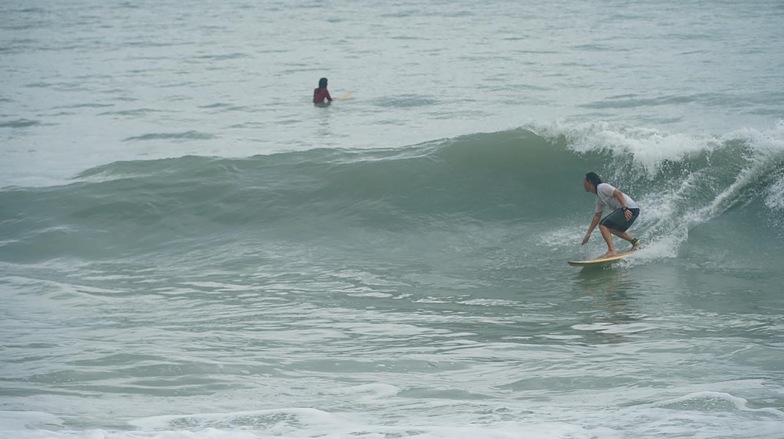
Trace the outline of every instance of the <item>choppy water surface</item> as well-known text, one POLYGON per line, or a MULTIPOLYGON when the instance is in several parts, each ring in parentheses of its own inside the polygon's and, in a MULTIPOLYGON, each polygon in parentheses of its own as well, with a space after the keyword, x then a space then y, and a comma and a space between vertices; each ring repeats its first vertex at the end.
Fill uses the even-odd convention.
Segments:
POLYGON ((24 438, 626 438, 631 437, 780 438, 784 417, 782 296, 784 153, 782 98, 782 7, 779 2, 634 4, 615 2, 524 4, 516 2, 296 2, 104 3, 5 2, 0 8, 0 295, 0 436, 24 438), (644 211, 631 231, 646 245, 635 257, 607 269, 578 270, 565 261, 604 252, 598 232, 585 247, 578 246, 592 216, 593 198, 582 191, 582 174, 593 169, 637 200, 644 211), (328 76, 333 97, 352 96, 325 109, 309 104, 320 76, 328 76))

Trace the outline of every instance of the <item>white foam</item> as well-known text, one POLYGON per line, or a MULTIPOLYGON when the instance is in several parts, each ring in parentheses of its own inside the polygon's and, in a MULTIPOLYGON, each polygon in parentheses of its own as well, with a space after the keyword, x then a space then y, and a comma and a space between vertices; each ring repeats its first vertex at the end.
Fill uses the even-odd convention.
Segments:
POLYGON ((62 426, 63 420, 54 415, 42 412, 32 411, 23 412, 21 411, 0 411, 0 437, 12 437, 6 436, 2 432, 19 431, 35 428, 49 428, 62 426))
MULTIPOLYGON (((776 166, 784 157, 784 121, 780 121, 774 129, 767 131, 760 131, 748 129, 737 130, 722 136, 721 141, 727 144, 737 141, 743 141, 752 152, 745 157, 748 163, 737 176, 732 184, 714 198, 710 204, 697 211, 688 218, 691 223, 702 223, 719 215, 734 205, 742 193, 742 189, 767 175, 771 170, 771 166, 776 166)), ((784 184, 781 180, 768 189, 770 195, 779 182, 783 188, 784 184)), ((769 195, 768 200, 772 199, 769 195)))
POLYGON ((626 126, 607 122, 575 123, 557 122, 534 124, 530 129, 540 135, 551 138, 563 136, 567 139, 569 148, 578 153, 595 152, 599 153, 604 152, 620 155, 627 154, 631 156, 635 165, 646 172, 653 179, 666 162, 680 162, 697 153, 713 152, 735 141, 743 141, 755 154, 750 159, 765 162, 769 159, 771 154, 781 154, 784 150, 784 121, 780 121, 770 130, 758 130, 746 128, 731 131, 721 135, 671 133, 652 128, 626 126))
MULTIPOLYGON (((524 396, 488 405, 483 402, 432 402, 447 410, 434 417, 432 413, 408 416, 404 419, 379 419, 379 414, 373 411, 361 412, 331 413, 313 408, 286 408, 225 413, 210 413, 148 417, 130 422, 133 430, 92 429, 77 431, 63 428, 57 417, 40 413, 0 412, 0 437, 20 439, 265 439, 279 438, 366 439, 400 438, 405 439, 618 439, 630 437, 663 437, 684 436, 705 439, 733 433, 740 438, 777 437, 784 415, 780 410, 770 407, 750 408, 747 400, 725 392, 708 390, 691 392, 678 397, 660 397, 658 390, 652 389, 638 395, 654 402, 640 402, 634 397, 621 399, 627 401, 618 405, 618 396, 582 395, 592 400, 591 404, 572 404, 568 412, 558 405, 542 407, 532 401, 527 404, 524 396), (22 422, 11 428, 7 418, 34 420, 34 425, 22 422)), ((361 393, 378 391, 378 386, 358 386, 346 390, 361 393)), ((610 328, 614 325, 599 325, 588 329, 610 328)), ((738 383, 739 388, 748 388, 750 382, 738 383)), ((404 407, 413 401, 402 400, 404 407)))
POLYGON ((400 392, 400 388, 392 385, 380 383, 373 383, 371 384, 366 384, 335 390, 328 392, 333 394, 362 396, 367 399, 379 399, 394 396, 400 392))
POLYGON ((646 171, 650 177, 654 177, 666 161, 680 161, 692 154, 715 149, 720 144, 715 136, 701 135, 690 135, 678 133, 669 133, 652 128, 632 127, 605 122, 595 123, 571 123, 555 122, 547 125, 537 125, 533 130, 541 135, 554 138, 562 135, 566 137, 572 150, 579 153, 592 152, 608 152, 616 154, 628 154, 632 156, 635 164, 646 171))
POLYGON ((619 439, 624 436, 612 429, 604 427, 588 428, 563 422, 522 422, 504 421, 490 425, 462 424, 458 422, 451 422, 447 425, 422 424, 418 425, 358 425, 346 420, 342 425, 325 425, 302 428, 282 434, 274 429, 240 429, 214 428, 210 427, 196 430, 130 431, 114 431, 99 429, 84 431, 19 432, 15 439, 190 439, 267 439, 278 438, 301 439, 317 437, 323 439, 379 439, 388 438, 425 439, 517 439, 523 437, 529 439, 619 439))
POLYGON ((784 211, 784 175, 780 179, 768 188, 767 195, 765 201, 767 207, 772 210, 780 211, 784 211))
POLYGON ((634 253, 631 257, 627 258, 628 262, 633 265, 647 263, 653 261, 665 259, 669 259, 677 257, 679 247, 683 240, 678 236, 670 235, 666 235, 653 240, 643 242, 643 248, 634 253))
POLYGON ((679 397, 653 404, 654 407, 676 408, 680 410, 723 411, 734 410, 750 412, 755 412, 768 414, 778 418, 784 419, 784 412, 773 408, 762 408, 756 409, 748 407, 748 402, 746 399, 734 396, 728 393, 712 391, 701 391, 692 393, 679 397))
POLYGON ((179 428, 196 431, 202 431, 208 429, 232 430, 241 429, 260 429, 272 433, 289 433, 306 427, 319 426, 327 430, 334 429, 349 422, 340 416, 312 408, 287 408, 226 413, 206 413, 187 415, 170 415, 150 417, 134 420, 128 423, 143 430, 174 431, 179 428))

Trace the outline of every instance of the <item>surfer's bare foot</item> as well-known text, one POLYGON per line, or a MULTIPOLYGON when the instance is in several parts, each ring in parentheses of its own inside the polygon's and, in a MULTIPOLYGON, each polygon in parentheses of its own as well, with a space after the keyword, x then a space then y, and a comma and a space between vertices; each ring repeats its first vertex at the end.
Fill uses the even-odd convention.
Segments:
POLYGON ((631 251, 635 251, 640 249, 641 247, 641 243, 636 239, 635 238, 632 242, 632 246, 630 250, 631 251))
POLYGON ((611 257, 616 256, 616 252, 614 251, 609 251, 607 252, 598 258, 596 259, 603 259, 611 257))

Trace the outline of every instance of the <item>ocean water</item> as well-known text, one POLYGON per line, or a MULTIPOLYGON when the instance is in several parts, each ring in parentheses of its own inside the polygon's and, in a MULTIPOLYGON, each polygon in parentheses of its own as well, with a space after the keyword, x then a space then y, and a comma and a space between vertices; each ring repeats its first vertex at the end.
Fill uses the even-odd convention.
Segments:
POLYGON ((784 26, 784 3, 777 1, 654 2, 380 1, 162 1, 5 0, 0 9, 0 438, 222 439, 226 438, 459 439, 784 438, 784 26), (599 233, 580 247, 593 212, 593 196, 582 189, 582 176, 593 170, 637 200, 643 212, 630 231, 645 244, 636 255, 610 267, 578 270, 565 262, 605 252, 599 233), (336 100, 328 109, 311 105, 312 89, 324 75, 336 100))

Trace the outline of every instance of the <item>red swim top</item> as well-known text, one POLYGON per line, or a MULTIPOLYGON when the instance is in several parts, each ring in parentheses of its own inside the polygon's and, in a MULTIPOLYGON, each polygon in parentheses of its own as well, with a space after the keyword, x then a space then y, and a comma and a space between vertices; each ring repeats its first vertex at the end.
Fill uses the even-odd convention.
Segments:
POLYGON ((327 88, 320 89, 319 88, 314 89, 313 102, 315 104, 319 104, 323 103, 325 99, 331 103, 332 99, 327 88))

